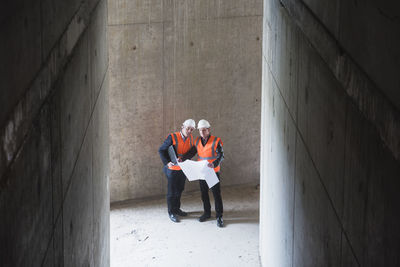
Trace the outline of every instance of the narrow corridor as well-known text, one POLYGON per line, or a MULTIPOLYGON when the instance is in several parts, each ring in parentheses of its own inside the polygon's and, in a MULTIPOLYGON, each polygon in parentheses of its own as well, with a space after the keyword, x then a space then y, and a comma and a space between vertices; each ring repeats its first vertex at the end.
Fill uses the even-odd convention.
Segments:
POLYGON ((294 0, 47 0, 38 1, 4 0, 0 12, 0 163, 0 267, 62 266, 67 267, 182 266, 351 267, 400 266, 400 75, 400 1, 294 0), (182 121, 208 119, 212 126, 212 134, 223 139, 222 193, 226 228, 218 229, 214 219, 201 224, 196 220, 202 210, 197 184, 187 182, 181 207, 191 215, 175 225, 168 219, 165 200, 167 184, 157 149, 169 133, 181 130, 182 121), (254 185, 246 188, 236 187, 244 184, 254 185))

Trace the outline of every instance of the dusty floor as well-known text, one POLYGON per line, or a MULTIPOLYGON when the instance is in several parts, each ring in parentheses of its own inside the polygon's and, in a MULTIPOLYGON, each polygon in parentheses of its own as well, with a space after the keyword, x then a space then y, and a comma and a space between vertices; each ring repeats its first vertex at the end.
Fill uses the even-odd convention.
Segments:
POLYGON ((210 190, 210 199, 212 203, 212 218, 206 222, 200 223, 197 219, 203 211, 199 192, 188 193, 182 197, 182 209, 190 214, 186 217, 181 217, 181 223, 174 223, 170 221, 167 215, 165 199, 161 199, 142 201, 113 205, 111 212, 111 267, 138 266, 205 266, 210 267, 217 266, 221 267, 230 266, 260 266, 258 249, 259 237, 259 187, 254 185, 221 188, 224 207, 224 217, 225 227, 219 229, 216 225, 212 194, 210 190))

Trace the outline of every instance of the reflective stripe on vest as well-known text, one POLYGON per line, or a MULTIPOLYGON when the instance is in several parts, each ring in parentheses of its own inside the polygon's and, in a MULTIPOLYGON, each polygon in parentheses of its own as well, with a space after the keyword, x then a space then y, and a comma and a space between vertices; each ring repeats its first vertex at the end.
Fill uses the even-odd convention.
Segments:
POLYGON ((216 156, 212 157, 205 157, 197 156, 200 158, 198 159, 205 160, 217 159, 217 157, 216 156))

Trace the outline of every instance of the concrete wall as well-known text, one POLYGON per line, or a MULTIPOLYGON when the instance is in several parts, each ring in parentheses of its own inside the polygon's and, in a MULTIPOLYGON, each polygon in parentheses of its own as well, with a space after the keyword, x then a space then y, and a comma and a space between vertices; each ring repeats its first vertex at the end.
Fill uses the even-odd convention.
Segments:
POLYGON ((107 39, 107 4, 106 0, 68 1, 54 0, 32 1, 19 0, 3 2, 0 14, 0 69, 0 108, 0 143, 0 266, 109 266, 109 198, 108 177, 109 169, 108 130, 108 81, 107 76, 108 62, 107 39))
POLYGON ((263 62, 261 140, 260 253, 263 266, 399 266, 400 216, 398 212, 400 208, 398 193, 400 188, 400 150, 399 76, 395 73, 399 68, 400 43, 397 13, 399 9, 398 0, 385 2, 333 0, 329 1, 264 0, 263 40, 263 62))
MULTIPOLYGON (((181 123, 189 117, 197 121, 204 118, 210 121, 213 134, 221 137, 224 143, 225 159, 222 166, 222 185, 239 184, 259 182, 259 159, 260 125, 262 4, 261 0, 242 1, 238 0, 200 1, 166 0, 151 1, 109 0, 110 66, 110 84, 111 174, 110 181, 111 201, 130 199, 164 194, 166 190, 166 180, 157 150, 169 133, 180 130, 181 123)), ((186 190, 198 190, 198 183, 187 183, 186 190)))

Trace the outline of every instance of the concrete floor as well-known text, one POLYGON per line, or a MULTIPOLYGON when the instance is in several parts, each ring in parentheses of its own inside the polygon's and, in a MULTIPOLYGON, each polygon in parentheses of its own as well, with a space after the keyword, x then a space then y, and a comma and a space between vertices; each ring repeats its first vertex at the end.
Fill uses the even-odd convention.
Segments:
MULTIPOLYGON (((222 195, 224 207, 224 217, 225 227, 219 229, 216 225, 214 207, 212 209, 212 216, 211 220, 201 223, 196 219, 202 214, 202 204, 199 191, 186 194, 182 197, 182 209, 189 213, 188 217, 183 217, 180 223, 174 223, 170 221, 167 215, 165 199, 157 199, 129 202, 112 206, 110 215, 111 227, 111 267, 139 266, 260 266, 259 255, 259 187, 255 185, 246 185, 222 188, 222 195)), ((210 197, 213 206, 213 199, 211 191, 210 197)))

